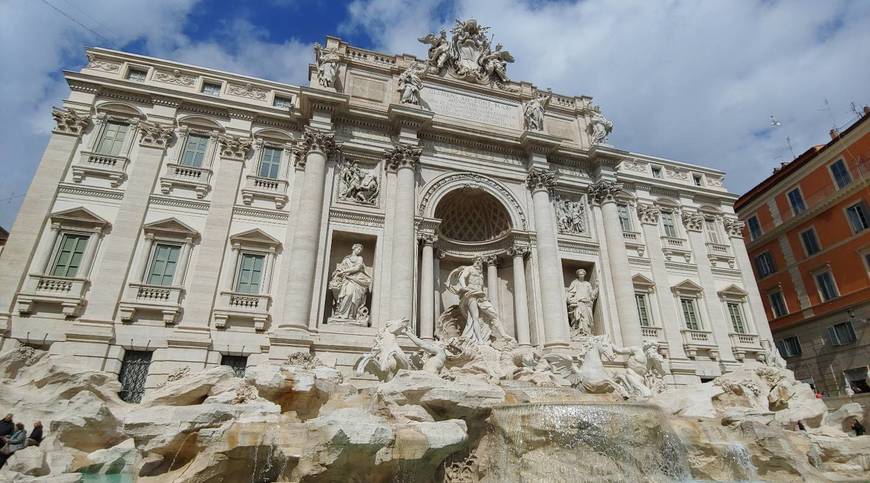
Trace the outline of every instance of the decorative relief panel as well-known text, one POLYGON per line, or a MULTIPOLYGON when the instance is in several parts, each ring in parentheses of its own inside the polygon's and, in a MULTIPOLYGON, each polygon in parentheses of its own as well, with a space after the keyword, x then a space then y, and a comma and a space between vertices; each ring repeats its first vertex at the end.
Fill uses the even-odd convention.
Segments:
POLYGON ((193 87, 196 82, 196 77, 188 74, 183 73, 177 69, 172 71, 156 70, 152 78, 154 81, 186 87, 193 87))
POLYGON ((243 84, 228 83, 227 92, 230 95, 247 98, 260 101, 266 101, 269 91, 263 88, 254 86, 251 83, 243 84))
POLYGON ((112 73, 120 71, 121 64, 107 60, 98 58, 92 54, 88 54, 87 57, 89 62, 88 63, 87 68, 112 73))
POLYGON ((340 165, 338 195, 339 200, 366 205, 374 205, 377 201, 380 189, 380 182, 378 177, 373 170, 363 170, 355 161, 345 161, 340 165))
POLYGON ((572 200, 557 194, 554 198, 553 202, 556 215, 557 226, 560 233, 572 235, 579 235, 586 234, 587 230, 586 217, 586 209, 584 201, 581 199, 572 200))

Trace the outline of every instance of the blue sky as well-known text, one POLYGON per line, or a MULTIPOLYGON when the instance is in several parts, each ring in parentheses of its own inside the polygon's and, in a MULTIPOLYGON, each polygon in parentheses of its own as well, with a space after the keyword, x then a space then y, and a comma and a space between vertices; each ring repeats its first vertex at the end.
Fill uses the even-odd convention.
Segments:
POLYGON ((304 83, 308 63, 313 60, 312 44, 334 34, 358 46, 394 53, 426 54, 416 38, 450 25, 455 18, 477 17, 518 60, 509 67, 509 75, 567 95, 591 95, 616 126, 610 142, 624 149, 725 169, 727 188, 741 194, 768 175, 773 167, 792 158, 785 137, 790 138, 796 154, 815 144, 825 143, 831 126, 843 127, 856 119, 850 107, 870 104, 870 64, 866 50, 870 44, 870 0, 559 0, 356 0, 349 2, 322 0, 263 0, 259 2, 183 0, 0 0, 0 142, 0 226, 10 228, 41 156, 51 128, 50 107, 59 104, 68 92, 60 71, 82 67, 85 47, 99 45, 292 83, 304 83), (783 125, 771 129, 769 115, 774 115, 783 125))

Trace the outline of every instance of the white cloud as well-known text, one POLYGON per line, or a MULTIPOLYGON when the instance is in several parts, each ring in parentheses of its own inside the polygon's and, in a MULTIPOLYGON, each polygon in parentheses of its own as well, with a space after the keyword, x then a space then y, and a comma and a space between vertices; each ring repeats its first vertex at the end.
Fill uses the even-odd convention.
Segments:
POLYGON ((353 25, 366 30, 388 52, 411 51, 422 57, 426 50, 415 39, 428 31, 407 31, 404 18, 419 26, 438 9, 453 9, 442 17, 447 28, 455 18, 473 17, 492 27, 491 32, 518 60, 508 68, 511 76, 568 95, 592 95, 616 125, 610 142, 626 149, 723 169, 728 172, 727 186, 740 194, 768 175, 778 162, 791 159, 785 138, 790 135, 797 154, 812 145, 826 142, 832 122, 822 103, 827 98, 838 126, 854 119, 848 105, 870 103, 870 64, 864 61, 866 46, 870 44, 870 2, 797 0, 791 1, 713 1, 675 0, 667 2, 591 0, 553 3, 488 0, 464 0, 415 8, 400 0, 358 0, 353 6, 360 15, 353 25), (783 126, 764 137, 771 113, 783 121, 783 126))

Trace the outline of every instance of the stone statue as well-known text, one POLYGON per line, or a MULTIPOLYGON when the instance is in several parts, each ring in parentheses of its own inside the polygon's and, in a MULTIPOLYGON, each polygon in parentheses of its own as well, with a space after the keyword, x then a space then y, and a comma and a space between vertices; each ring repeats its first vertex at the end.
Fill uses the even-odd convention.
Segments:
POLYGON ((602 354, 610 360, 614 360, 614 354, 607 335, 585 337, 583 341, 582 348, 582 361, 578 362, 577 358, 557 353, 551 353, 544 355, 553 371, 570 382, 574 386, 588 393, 597 394, 617 392, 623 393, 621 386, 615 382, 601 361, 602 354))
POLYGON ((430 33, 425 37, 417 39, 420 42, 430 45, 428 52, 428 65, 439 71, 446 65, 450 58, 449 56, 450 44, 446 36, 446 32, 443 29, 438 36, 430 33))
POLYGON ((670 373, 666 360, 659 354, 657 342, 648 340, 643 342, 642 346, 632 346, 624 348, 613 348, 613 353, 628 355, 626 372, 617 376, 617 380, 621 385, 626 395, 631 398, 649 398, 655 393, 665 390, 664 376, 670 373))
POLYGON ((507 63, 511 63, 515 60, 511 54, 507 51, 502 49, 502 45, 497 43, 495 51, 490 52, 488 48, 486 53, 479 58, 478 62, 483 70, 478 74, 486 79, 495 78, 502 82, 508 82, 506 71, 506 67, 507 63))
POLYGON ((401 104, 406 104, 421 105, 420 91, 422 90, 423 86, 421 78, 426 69, 426 65, 416 62, 408 67, 399 77, 397 90, 401 93, 400 100, 401 104))
POLYGON ((419 38, 419 42, 429 45, 427 68, 439 73, 446 70, 455 77, 483 84, 494 85, 503 89, 510 89, 505 85, 508 81, 506 65, 515 61, 512 55, 499 44, 492 48, 492 38, 488 38, 486 34, 489 28, 481 25, 473 18, 464 21, 456 20, 456 24, 451 30, 451 36, 449 40, 445 31, 419 38))
POLYGON ((613 123, 602 114, 599 106, 593 106, 591 118, 589 123, 587 126, 587 131, 592 138, 591 143, 596 144, 604 143, 611 132, 613 128, 613 123))
POLYGON ((366 323, 368 322, 368 314, 364 306, 367 294, 372 284, 372 280, 369 274, 370 268, 365 265, 361 255, 363 248, 362 244, 357 243, 352 246, 351 254, 345 256, 332 273, 329 283, 329 287, 333 295, 333 310, 332 317, 336 319, 351 320, 366 323))
POLYGON ((410 326, 406 326, 403 333, 416 345, 422 349, 423 355, 419 357, 421 363, 415 365, 424 371, 435 375, 439 375, 447 360, 448 355, 446 350, 442 343, 438 341, 421 339, 416 336, 410 326))
POLYGON ((318 83, 323 87, 334 88, 336 78, 338 71, 338 64, 340 57, 336 48, 323 47, 317 42, 314 47, 316 52, 316 57, 318 73, 318 83))
POLYGON ((763 352, 764 363, 769 366, 779 369, 787 370, 787 364, 773 344, 766 339, 761 341, 763 352))
POLYGON ((572 234, 581 234, 585 232, 585 207, 582 200, 565 200, 557 198, 554 203, 558 228, 561 233, 572 234))
POLYGON ((371 172, 363 172, 355 162, 350 162, 342 165, 340 173, 339 199, 364 204, 375 204, 379 193, 379 182, 376 176, 371 172))
POLYGON ((594 304, 597 299, 599 290, 596 286, 585 280, 586 272, 583 268, 576 271, 577 278, 570 285, 567 291, 567 301, 572 340, 592 334, 593 318, 593 308, 594 304))
POLYGON ((361 357, 354 366, 357 376, 361 376, 366 373, 370 373, 383 382, 391 380, 400 369, 412 369, 413 365, 410 359, 402 350, 398 342, 398 336, 406 331, 409 325, 408 319, 404 318, 388 321, 379 330, 374 342, 372 349, 361 357))
POLYGON ((489 345, 493 340, 510 345, 516 341, 505 332, 497 312, 484 290, 484 279, 482 269, 482 259, 477 258, 473 265, 457 267, 449 275, 447 281, 447 288, 459 297, 460 302, 446 310, 439 319, 439 331, 442 339, 454 336, 479 344, 489 345))
POLYGON ((548 91, 547 93, 541 94, 530 100, 525 102, 523 106, 524 119, 525 123, 525 129, 529 131, 544 131, 544 112, 550 101, 552 94, 548 91))

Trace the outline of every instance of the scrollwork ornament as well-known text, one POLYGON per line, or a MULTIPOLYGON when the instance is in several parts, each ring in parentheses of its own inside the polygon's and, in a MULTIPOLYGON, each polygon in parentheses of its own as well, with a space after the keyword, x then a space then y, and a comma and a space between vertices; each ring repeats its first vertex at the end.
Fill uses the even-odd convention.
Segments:
POLYGON ((645 204, 637 204, 637 210, 638 216, 641 222, 640 223, 657 225, 661 211, 657 206, 645 204))
POLYGON ((388 170, 395 171, 401 168, 408 167, 412 168, 416 166, 422 153, 422 147, 402 143, 398 143, 385 151, 386 166, 388 170))
POLYGON ((248 151, 252 145, 252 140, 248 138, 239 137, 227 135, 222 135, 217 138, 220 144, 220 154, 222 158, 238 160, 243 160, 246 156, 248 151))
POLYGON ((695 212, 683 211, 681 216, 683 224, 688 231, 695 231, 700 232, 702 229, 704 221, 704 217, 702 214, 695 212))
POLYGON ((139 144, 142 146, 163 149, 167 147, 169 142, 173 136, 174 130, 173 126, 151 122, 143 121, 139 125, 139 136, 140 134, 139 144))
POLYGON ((613 181, 606 180, 602 180, 589 187, 589 198, 595 203, 600 205, 601 204, 608 201, 615 201, 615 196, 622 190, 622 186, 620 184, 613 181))
POLYGON ((726 231, 730 237, 739 238, 743 238, 743 233, 744 223, 741 221, 736 219, 724 218, 723 221, 724 227, 726 231))
POLYGON ((304 169, 305 163, 305 158, 310 151, 321 152, 327 155, 327 156, 341 150, 341 144, 335 142, 335 133, 331 131, 327 131, 306 127, 302 138, 293 149, 297 157, 296 165, 304 169))
POLYGON ((64 134, 76 136, 80 136, 88 126, 89 118, 70 108, 52 108, 52 117, 57 124, 53 132, 59 134, 64 134))
POLYGON ((552 193, 555 187, 557 178, 557 174, 555 170, 539 168, 533 168, 528 173, 526 179, 526 183, 529 189, 533 192, 540 190, 546 190, 552 193))

